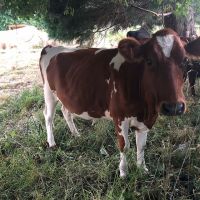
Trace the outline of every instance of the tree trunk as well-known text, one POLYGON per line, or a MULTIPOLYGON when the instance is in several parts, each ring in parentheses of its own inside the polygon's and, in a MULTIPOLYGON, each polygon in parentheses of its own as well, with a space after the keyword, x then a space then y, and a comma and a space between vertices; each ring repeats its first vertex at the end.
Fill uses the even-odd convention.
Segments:
POLYGON ((192 8, 190 7, 188 10, 188 14, 185 16, 176 16, 173 14, 164 17, 164 25, 166 28, 170 28, 176 31, 180 36, 190 38, 194 38, 192 37, 196 36, 195 25, 194 16, 194 12, 192 8))

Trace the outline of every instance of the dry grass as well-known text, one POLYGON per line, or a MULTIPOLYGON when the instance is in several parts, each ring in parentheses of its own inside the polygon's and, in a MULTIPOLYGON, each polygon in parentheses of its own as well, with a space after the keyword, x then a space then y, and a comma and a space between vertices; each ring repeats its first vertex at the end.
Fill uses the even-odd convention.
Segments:
POLYGON ((39 66, 38 64, 40 55, 41 49, 29 49, 22 51, 18 51, 18 49, 11 49, 9 50, 0 52, 0 103, 2 103, 10 96, 18 94, 19 92, 25 88, 31 88, 35 85, 41 85, 42 83, 40 75, 39 66))

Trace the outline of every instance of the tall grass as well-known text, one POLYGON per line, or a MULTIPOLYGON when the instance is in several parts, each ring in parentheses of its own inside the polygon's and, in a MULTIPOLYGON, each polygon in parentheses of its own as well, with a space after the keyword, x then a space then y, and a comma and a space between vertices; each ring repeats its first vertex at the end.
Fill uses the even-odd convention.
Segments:
POLYGON ((30 91, 23 91, 21 94, 10 99, 0 107, 0 199, 28 199, 47 200, 51 199, 84 200, 139 200, 192 199, 200 200, 200 139, 199 135, 200 131, 200 108, 199 104, 191 99, 189 101, 188 111, 185 115, 178 117, 166 117, 160 116, 154 127, 150 132, 148 136, 148 141, 145 153, 146 163, 150 172, 146 174, 136 167, 135 158, 135 137, 134 132, 130 129, 130 134, 131 148, 128 153, 129 167, 129 176, 125 179, 120 179, 118 169, 119 157, 113 125, 111 121, 99 120, 94 125, 89 121, 76 119, 75 122, 82 135, 79 139, 72 137, 61 114, 60 108, 58 105, 54 123, 54 133, 57 145, 56 149, 49 149, 46 144, 46 131, 42 111, 44 105, 42 91, 38 87, 30 91))

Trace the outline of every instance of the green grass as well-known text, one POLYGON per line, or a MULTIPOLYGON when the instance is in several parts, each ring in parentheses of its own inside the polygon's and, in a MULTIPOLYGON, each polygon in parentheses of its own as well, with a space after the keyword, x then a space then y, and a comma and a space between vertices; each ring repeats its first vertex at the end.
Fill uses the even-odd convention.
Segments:
POLYGON ((132 131, 130 135, 131 147, 128 153, 129 167, 129 176, 125 179, 120 179, 118 169, 119 157, 114 130, 112 122, 104 120, 98 120, 94 125, 89 121, 82 120, 77 118, 75 122, 82 135, 78 138, 71 137, 58 105, 54 123, 55 125, 54 132, 57 148, 53 149, 47 148, 46 141, 46 131, 42 112, 44 105, 42 90, 37 87, 32 90, 23 91, 21 94, 10 99, 0 107, 0 199, 4 200, 19 199, 28 199, 47 200, 51 199, 84 200, 154 200, 175 199, 179 200, 194 199, 200 199, 200 108, 198 101, 188 99, 188 112, 184 115, 180 117, 166 117, 160 116, 154 127, 150 132, 148 136, 148 141, 145 153, 146 163, 150 173, 146 174, 136 167, 135 158, 135 136, 132 131), (103 148, 107 153, 102 153, 103 148))

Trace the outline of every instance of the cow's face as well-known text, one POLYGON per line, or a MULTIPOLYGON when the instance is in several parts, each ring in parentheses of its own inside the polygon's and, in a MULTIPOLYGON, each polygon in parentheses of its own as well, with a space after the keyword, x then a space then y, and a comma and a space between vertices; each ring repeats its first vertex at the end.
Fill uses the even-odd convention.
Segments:
POLYGON ((142 93, 141 93, 144 97, 147 104, 151 106, 156 107, 157 111, 165 115, 179 115, 185 112, 185 103, 183 91, 183 73, 181 68, 185 55, 185 51, 183 46, 179 38, 174 31, 167 29, 159 31, 147 42, 143 45, 139 45, 133 50, 135 53, 135 58, 132 60, 140 63, 138 66, 143 67, 143 74, 141 82, 142 88, 142 93))

